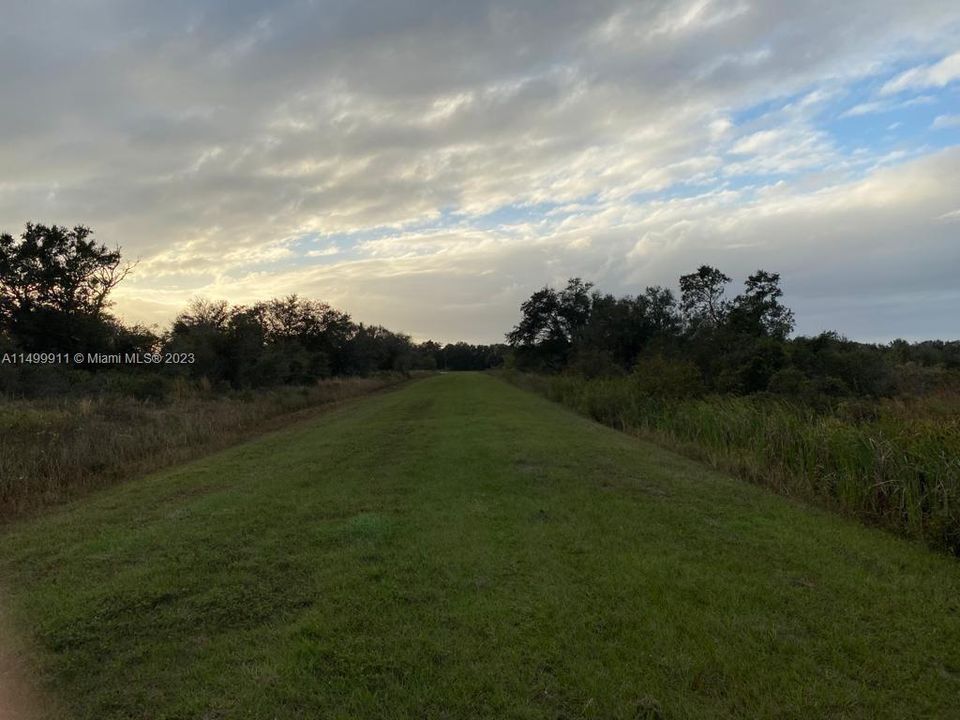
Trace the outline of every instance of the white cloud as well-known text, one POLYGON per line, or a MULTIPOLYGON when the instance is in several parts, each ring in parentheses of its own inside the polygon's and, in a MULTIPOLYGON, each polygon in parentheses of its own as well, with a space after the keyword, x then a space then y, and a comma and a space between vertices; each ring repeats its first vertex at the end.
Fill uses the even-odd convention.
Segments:
POLYGON ((854 117, 871 114, 891 112, 897 110, 920 105, 927 105, 935 103, 935 98, 928 95, 924 95, 907 99, 899 102, 890 100, 876 100, 858 104, 848 109, 840 115, 841 118, 854 117))
POLYGON ((787 131, 783 129, 768 130, 760 131, 743 138, 736 143, 730 150, 731 154, 748 155, 769 152, 779 150, 782 146, 787 135, 787 131))
POLYGON ((884 103, 877 101, 870 101, 872 102, 861 103, 852 107, 839 116, 843 118, 849 117, 853 117, 881 112, 889 110, 890 106, 884 103))
POLYGON ((750 174, 787 174, 810 168, 825 168, 836 160, 836 154, 831 142, 826 134, 803 123, 795 123, 772 129, 759 131, 737 141, 729 150, 732 157, 721 170, 726 177, 750 174))
POLYGON ((936 117, 932 124, 932 128, 937 129, 942 129, 960 127, 960 114, 955 115, 940 115, 936 117))
POLYGON ((321 257, 329 257, 340 254, 340 249, 335 245, 329 245, 322 248, 311 250, 306 253, 306 256, 314 258, 321 257))
POLYGON ((943 87, 960 77, 960 52, 955 52, 934 64, 916 67, 906 71, 887 82, 881 89, 881 94, 891 94, 903 91, 936 87, 943 87))
MULTIPOLYGON (((248 303, 262 297, 265 280, 276 294, 296 292, 325 298, 365 321, 381 322, 423 338, 458 339, 470 327, 470 338, 495 342, 516 320, 519 304, 534 288, 579 274, 611 292, 637 293, 647 284, 674 284, 679 275, 706 261, 741 279, 760 266, 783 273, 787 302, 797 311, 802 333, 834 328, 851 336, 878 338, 958 335, 957 319, 943 308, 955 286, 953 270, 960 262, 954 224, 960 184, 960 151, 954 148, 892 168, 878 168, 864 178, 813 189, 782 181, 761 192, 724 190, 636 205, 617 203, 578 208, 575 215, 552 218, 546 226, 522 224, 485 230, 473 228, 403 232, 365 244, 365 256, 317 266, 290 268, 267 276, 253 271, 213 279, 201 288, 203 295, 248 303), (890 307, 891 297, 912 307, 911 314, 890 307), (884 310, 871 317, 863 308, 871 304, 884 310)), ((170 303, 168 313, 177 307, 177 293, 126 287, 121 293, 140 302, 170 303)))

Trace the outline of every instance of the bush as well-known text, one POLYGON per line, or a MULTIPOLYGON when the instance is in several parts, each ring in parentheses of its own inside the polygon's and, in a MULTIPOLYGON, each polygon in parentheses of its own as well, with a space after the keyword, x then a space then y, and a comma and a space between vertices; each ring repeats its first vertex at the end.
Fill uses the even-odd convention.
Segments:
POLYGON ((767 388, 768 392, 796 398, 807 396, 813 392, 813 385, 802 371, 794 367, 788 367, 780 370, 771 376, 767 388))
POLYGON ((659 398, 669 398, 676 399, 702 396, 704 390, 703 379, 697 366, 688 360, 674 359, 666 359, 661 354, 653 357, 639 360, 634 367, 632 377, 634 386, 639 394, 659 398))

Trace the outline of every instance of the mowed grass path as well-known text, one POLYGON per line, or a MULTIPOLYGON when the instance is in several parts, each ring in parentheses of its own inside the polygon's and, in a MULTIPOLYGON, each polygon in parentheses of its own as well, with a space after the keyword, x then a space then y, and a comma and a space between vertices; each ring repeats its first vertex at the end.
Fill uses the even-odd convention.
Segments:
POLYGON ((339 409, 313 422, 93 496, 0 533, 0 583, 15 619, 34 648, 37 676, 74 718, 109 718, 888 718, 960 718, 960 564, 899 539, 796 504, 599 425, 485 375, 444 375, 339 409))

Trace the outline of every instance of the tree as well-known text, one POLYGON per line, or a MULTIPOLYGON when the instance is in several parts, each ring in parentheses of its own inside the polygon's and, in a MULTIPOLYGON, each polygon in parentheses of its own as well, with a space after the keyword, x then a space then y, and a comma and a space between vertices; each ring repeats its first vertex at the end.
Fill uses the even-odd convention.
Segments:
POLYGON ((421 370, 432 370, 443 369, 442 365, 443 361, 443 350, 441 345, 434 341, 428 340, 414 347, 415 360, 414 358, 414 369, 421 370))
POLYGON ((181 312, 174 321, 172 330, 174 334, 191 330, 195 328, 200 328, 221 331, 225 329, 233 313, 227 301, 212 301, 199 297, 192 300, 185 311, 181 312))
POLYGON ((592 306, 589 320, 576 337, 572 355, 576 371, 590 376, 616 374, 630 369, 639 354, 650 342, 658 331, 650 312, 650 302, 645 295, 618 298, 612 295, 595 292, 592 297, 592 306))
POLYGON ((109 293, 130 271, 131 265, 122 266, 119 247, 112 251, 92 239, 92 229, 79 225, 70 230, 65 227, 27 223, 25 231, 17 241, 9 234, 0 234, 0 285, 4 315, 21 313, 44 307, 67 313, 97 314, 106 308, 109 293))
POLYGON ((75 349, 105 349, 113 332, 105 312, 110 292, 127 276, 133 266, 121 264, 120 249, 111 250, 95 241, 89 228, 79 225, 71 229, 59 226, 28 223, 19 240, 6 233, 0 235, 0 327, 23 347, 34 350, 51 349, 67 351, 75 349))
MULTIPOLYGON (((452 371, 474 371, 485 370, 502 364, 503 352, 502 346, 474 345, 463 342, 448 344, 439 349, 439 360, 436 366, 440 369, 452 371)), ((426 343, 420 347, 428 345, 435 347, 435 343, 426 343)))
POLYGON ((590 319, 592 304, 590 292, 592 285, 577 278, 571 278, 564 289, 560 291, 545 287, 535 293, 521 305, 521 320, 506 337, 510 345, 518 351, 518 358, 522 364, 531 364, 559 370, 566 361, 568 352, 574 339, 590 319))
POLYGON ((679 333, 681 326, 681 319, 678 313, 676 297, 670 289, 659 286, 646 287, 643 297, 646 302, 646 312, 655 334, 662 337, 670 337, 675 336, 679 333))
POLYGON ((759 269, 745 280, 745 292, 734 300, 730 313, 730 321, 735 330, 749 335, 771 337, 783 340, 791 333, 794 327, 794 313, 780 302, 783 293, 779 285, 780 277, 779 273, 770 273, 759 269))
POLYGON ((363 375, 378 371, 409 371, 414 365, 414 346, 409 336, 399 333, 395 333, 381 326, 365 325, 361 323, 355 329, 344 350, 344 366, 346 374, 363 375))
POLYGON ((576 277, 568 280, 567 286, 559 293, 559 313, 563 332, 568 341, 572 341, 579 330, 583 328, 590 319, 592 308, 592 300, 590 292, 593 285, 576 277))
POLYGON ((533 293, 530 298, 521 304, 521 320, 506 336, 510 345, 517 347, 526 347, 559 342, 566 340, 560 321, 559 312, 559 299, 557 291, 549 287, 545 287, 533 293))
POLYGON ((719 270, 707 265, 701 265, 696 272, 681 276, 679 280, 681 295, 681 308, 691 330, 695 332, 703 328, 716 328, 723 324, 730 305, 724 298, 724 288, 732 279, 719 270))
POLYGON ((198 378, 204 377, 213 382, 229 381, 230 371, 228 357, 229 334, 228 328, 235 311, 224 301, 210 301, 197 297, 190 304, 187 309, 179 314, 174 321, 167 342, 166 350, 181 353, 192 353, 195 362, 180 369, 198 378))
POLYGON ((259 317, 269 341, 274 344, 300 348, 312 358, 312 374, 317 377, 346 372, 343 361, 345 347, 356 329, 349 315, 335 309, 323 302, 304 299, 292 295, 285 298, 259 303, 253 309, 259 317))

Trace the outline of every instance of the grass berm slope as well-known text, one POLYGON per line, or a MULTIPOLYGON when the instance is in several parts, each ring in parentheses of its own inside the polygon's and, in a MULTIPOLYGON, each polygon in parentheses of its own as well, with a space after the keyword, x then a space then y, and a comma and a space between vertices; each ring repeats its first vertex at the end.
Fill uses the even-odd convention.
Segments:
POLYGON ((338 409, 314 421, 100 493, 0 531, 0 581, 15 622, 33 648, 35 675, 71 717, 80 718, 949 718, 960 715, 960 565, 914 544, 783 498, 597 424, 487 375, 441 375, 338 409))

